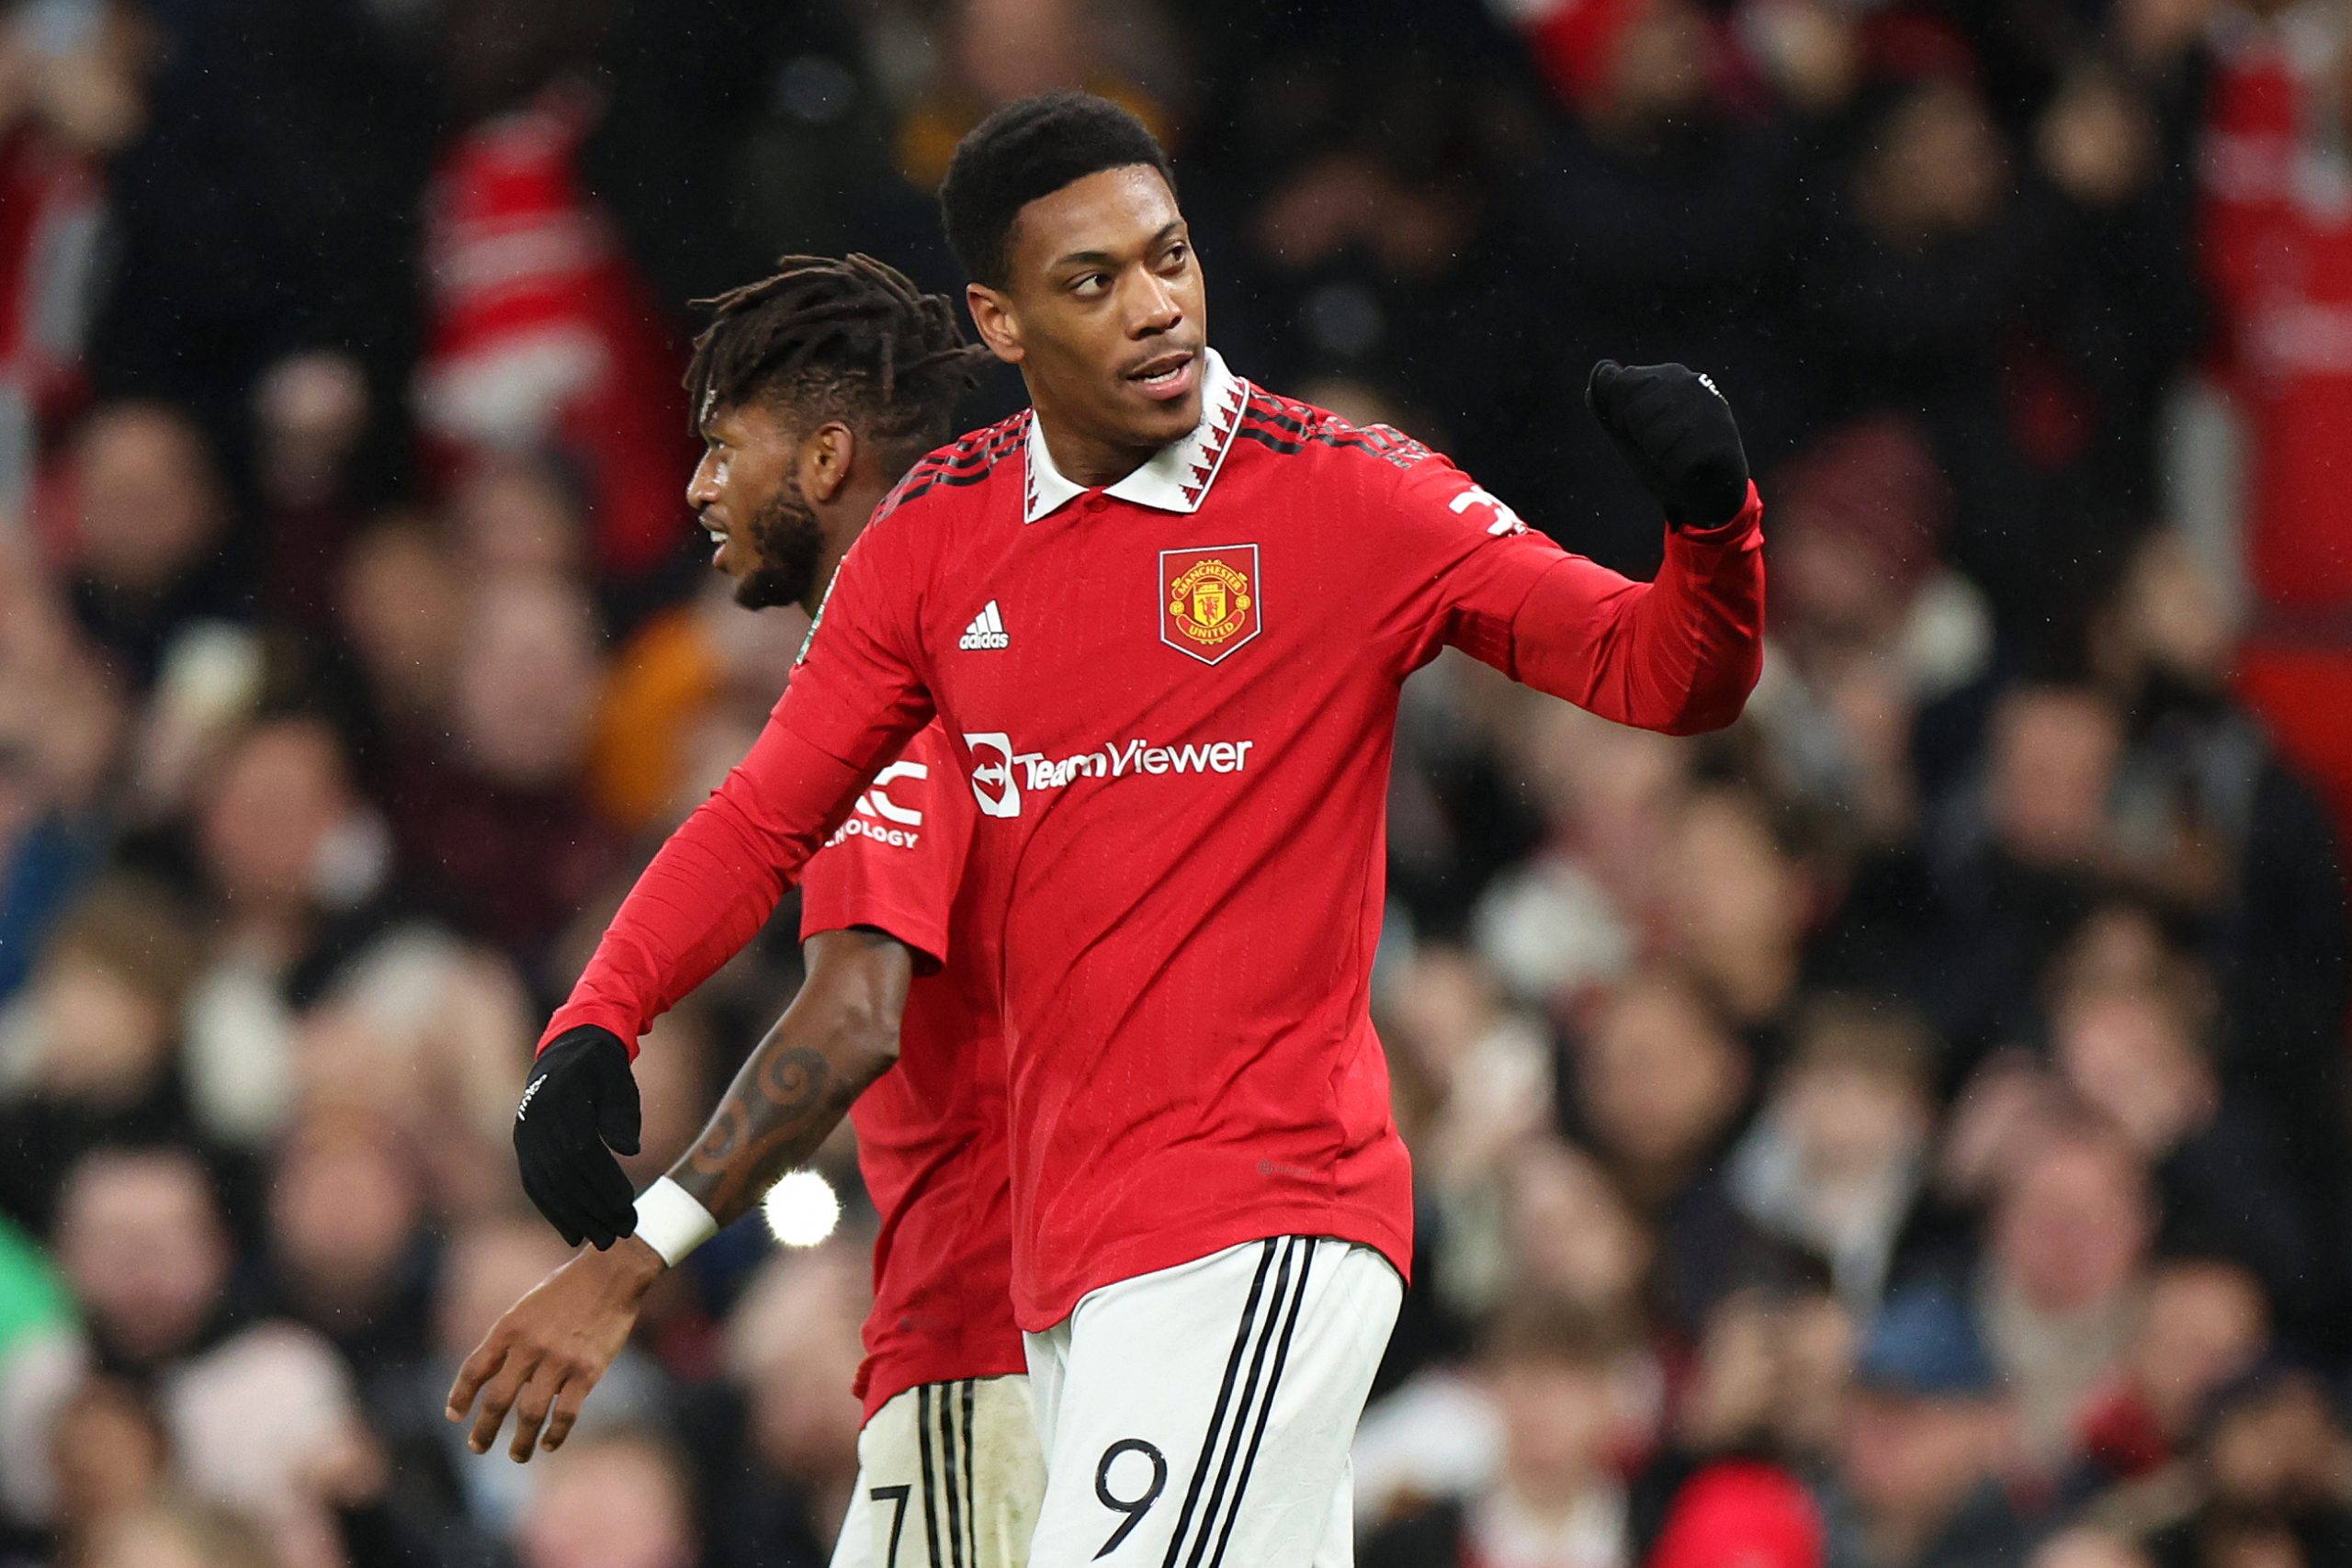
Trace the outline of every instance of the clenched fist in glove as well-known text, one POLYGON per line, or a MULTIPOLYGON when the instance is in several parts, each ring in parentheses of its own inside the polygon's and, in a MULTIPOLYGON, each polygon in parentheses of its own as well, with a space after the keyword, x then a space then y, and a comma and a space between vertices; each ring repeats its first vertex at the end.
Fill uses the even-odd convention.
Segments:
POLYGON ((571 1245, 584 1239, 603 1250, 635 1230, 634 1189, 613 1152, 634 1156, 639 1147, 640 1103, 627 1046, 610 1031, 591 1025, 570 1029, 547 1044, 533 1066, 517 1111, 513 1134, 524 1187, 530 1199, 571 1245))
POLYGON ((1746 503, 1750 475, 1737 427, 1729 406, 1710 379, 1677 363, 1636 367, 1604 359, 1595 366, 1587 388, 1587 403, 1637 478, 1660 503, 1669 522, 1677 527, 1713 528, 1731 522, 1746 503))

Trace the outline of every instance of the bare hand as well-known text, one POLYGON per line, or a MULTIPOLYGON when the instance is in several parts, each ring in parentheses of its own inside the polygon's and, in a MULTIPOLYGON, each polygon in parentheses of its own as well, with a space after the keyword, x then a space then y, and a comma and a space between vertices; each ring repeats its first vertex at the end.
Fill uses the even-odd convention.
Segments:
POLYGON ((582 1403, 622 1348, 634 1327, 644 1293, 666 1266, 650 1246, 632 1235, 607 1251, 585 1250, 559 1268, 504 1314, 464 1363, 451 1389, 445 1415, 453 1422, 465 1422, 479 1394, 481 1404, 467 1442, 473 1453, 488 1452, 511 1408, 517 1417, 509 1454, 517 1463, 528 1461, 536 1447, 551 1452, 562 1444, 577 1418, 582 1403))

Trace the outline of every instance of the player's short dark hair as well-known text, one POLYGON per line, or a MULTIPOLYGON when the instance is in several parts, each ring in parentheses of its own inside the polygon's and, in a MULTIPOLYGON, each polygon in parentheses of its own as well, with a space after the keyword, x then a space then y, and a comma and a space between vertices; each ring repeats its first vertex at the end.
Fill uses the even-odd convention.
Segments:
POLYGON ((1084 92, 1062 90, 1023 97, 994 112, 963 138, 938 193, 948 240, 970 278, 1001 288, 1007 278, 1009 234, 1023 207, 1099 171, 1134 165, 1150 166, 1175 189, 1173 170, 1166 152, 1151 131, 1128 110, 1107 99, 1084 92))
POLYGON ((877 447, 898 469, 950 438, 956 403, 974 383, 987 351, 965 338, 956 306, 944 296, 922 293, 899 271, 866 254, 841 257, 786 256, 773 276, 695 304, 711 310, 714 318, 695 341, 684 379, 696 431, 710 411, 763 401, 803 422, 840 419, 877 447))

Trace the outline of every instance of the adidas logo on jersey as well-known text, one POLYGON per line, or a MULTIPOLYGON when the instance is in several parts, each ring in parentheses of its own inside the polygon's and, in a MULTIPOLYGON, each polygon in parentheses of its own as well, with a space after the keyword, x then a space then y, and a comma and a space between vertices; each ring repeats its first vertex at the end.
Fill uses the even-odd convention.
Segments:
POLYGON ((992 598, 964 631, 956 646, 963 650, 989 650, 1002 649, 1009 647, 1009 636, 1004 627, 997 603, 992 598))

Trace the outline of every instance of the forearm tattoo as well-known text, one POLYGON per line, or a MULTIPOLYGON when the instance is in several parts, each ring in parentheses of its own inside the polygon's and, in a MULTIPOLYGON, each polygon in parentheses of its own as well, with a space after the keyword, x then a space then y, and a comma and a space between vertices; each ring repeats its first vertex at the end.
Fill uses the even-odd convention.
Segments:
POLYGON ((724 1226, 749 1211, 783 1174, 810 1158, 866 1084, 841 1077, 820 1051, 775 1041, 754 1053, 737 1075, 697 1143, 669 1174, 724 1226))

